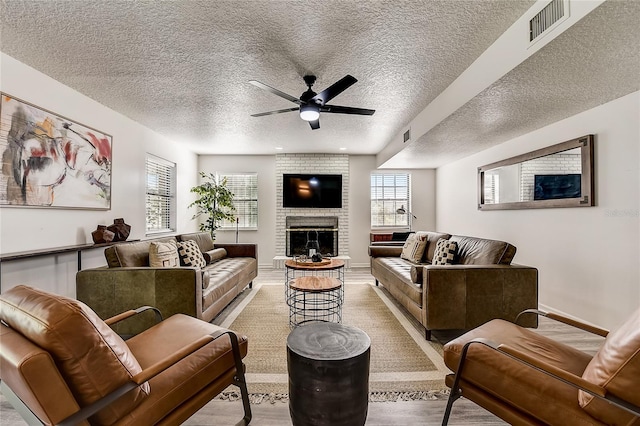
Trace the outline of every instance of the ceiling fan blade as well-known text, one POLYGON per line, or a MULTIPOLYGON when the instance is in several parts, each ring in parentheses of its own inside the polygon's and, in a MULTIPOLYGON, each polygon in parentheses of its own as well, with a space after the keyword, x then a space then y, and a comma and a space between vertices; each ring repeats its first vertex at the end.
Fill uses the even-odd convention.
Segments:
POLYGON ((320 128, 319 119, 318 120, 310 121, 309 123, 312 130, 318 129, 320 128))
POLYGON ((335 83, 313 97, 312 100, 320 102, 320 105, 324 105, 332 99, 341 93, 352 85, 357 82, 356 78, 350 75, 347 75, 340 80, 335 83))
POLYGON ((375 110, 342 106, 332 105, 325 105, 320 107, 320 112, 336 113, 345 114, 368 115, 373 115, 375 112, 375 110))
POLYGON ((300 109, 297 107, 293 107, 295 108, 290 108, 260 113, 250 115, 253 117, 257 117, 269 115, 278 114, 288 112, 297 111, 300 109))
POLYGON ((255 80, 250 80, 249 83, 253 84, 253 85, 262 89, 270 92, 278 96, 297 104, 301 104, 302 102, 301 100, 295 97, 281 91, 272 87, 255 80))

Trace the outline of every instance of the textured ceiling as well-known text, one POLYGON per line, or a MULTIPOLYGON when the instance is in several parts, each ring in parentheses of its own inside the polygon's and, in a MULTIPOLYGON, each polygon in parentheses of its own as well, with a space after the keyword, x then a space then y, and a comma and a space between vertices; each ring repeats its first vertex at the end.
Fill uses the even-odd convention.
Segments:
MULTIPOLYGON (((276 146, 285 148, 282 152, 336 152, 343 146, 349 154, 376 154, 533 4, 533 0, 311 1, 118 1, 2 0, 0 14, 0 50, 113 109, 181 143, 188 148, 202 154, 274 154, 276 146), (374 116, 321 115, 321 129, 313 131, 294 112, 255 118, 249 114, 295 106, 287 101, 247 83, 253 78, 297 97, 306 89, 301 76, 310 73, 319 76, 314 88, 317 93, 349 73, 360 81, 329 103, 377 110, 374 116)), ((460 131, 458 122, 444 123, 443 131, 460 131)), ((498 91, 517 82, 505 81, 492 89, 498 91)), ((448 146, 431 153, 447 158, 448 146)), ((485 92, 484 99, 489 102, 491 93, 485 92)))
MULTIPOLYGON (((396 155, 390 163, 410 168, 434 168, 584 111, 640 89, 640 32, 637 27, 640 20, 640 1, 610 0, 601 5, 546 46, 482 92, 454 113, 396 155)), ((559 144, 562 140, 548 142, 559 144)))

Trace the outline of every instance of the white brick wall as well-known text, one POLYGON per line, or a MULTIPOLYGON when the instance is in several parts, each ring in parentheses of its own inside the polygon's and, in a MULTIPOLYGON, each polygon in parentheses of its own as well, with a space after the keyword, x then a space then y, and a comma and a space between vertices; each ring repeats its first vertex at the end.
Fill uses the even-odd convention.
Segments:
POLYGON ((339 255, 348 256, 349 229, 348 213, 349 209, 348 191, 349 187, 349 155, 317 154, 277 154, 276 159, 276 192, 277 196, 276 209, 276 255, 284 256, 286 252, 286 236, 285 232, 286 226, 285 220, 287 216, 331 216, 338 217, 338 224, 339 232, 338 245, 339 255), (309 173, 342 174, 342 208, 283 208, 283 196, 282 192, 283 184, 283 174, 290 173, 309 173))
POLYGON ((568 174, 581 173, 581 154, 554 154, 527 161, 521 164, 521 201, 534 201, 534 176, 546 174, 568 174))

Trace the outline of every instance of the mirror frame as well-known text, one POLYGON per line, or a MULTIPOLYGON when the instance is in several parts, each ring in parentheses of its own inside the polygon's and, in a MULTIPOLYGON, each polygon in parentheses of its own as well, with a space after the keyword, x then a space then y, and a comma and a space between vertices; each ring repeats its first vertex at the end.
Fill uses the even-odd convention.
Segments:
POLYGON ((587 135, 581 137, 497 162, 486 165, 478 168, 478 210, 502 210, 548 208, 581 207, 595 206, 594 161, 594 135, 587 135), (569 150, 576 148, 581 148, 581 197, 561 199, 526 201, 489 204, 484 204, 484 173, 489 170, 519 163, 569 150))

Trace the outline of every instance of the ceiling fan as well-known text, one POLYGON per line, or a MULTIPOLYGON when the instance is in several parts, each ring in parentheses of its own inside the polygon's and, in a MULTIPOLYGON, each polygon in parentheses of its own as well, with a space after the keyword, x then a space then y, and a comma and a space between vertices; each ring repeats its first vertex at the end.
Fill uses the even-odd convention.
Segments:
POLYGON ((248 81, 255 86, 265 90, 299 105, 298 107, 276 110, 262 113, 252 114, 251 117, 257 117, 295 111, 300 111, 300 118, 309 122, 311 129, 315 130, 320 128, 319 121, 320 112, 329 113, 351 114, 362 115, 373 115, 375 110, 333 105, 326 105, 329 101, 358 81, 352 75, 347 75, 320 93, 315 93, 311 88, 316 80, 316 76, 306 74, 303 78, 308 88, 299 98, 295 97, 255 80, 248 81))

